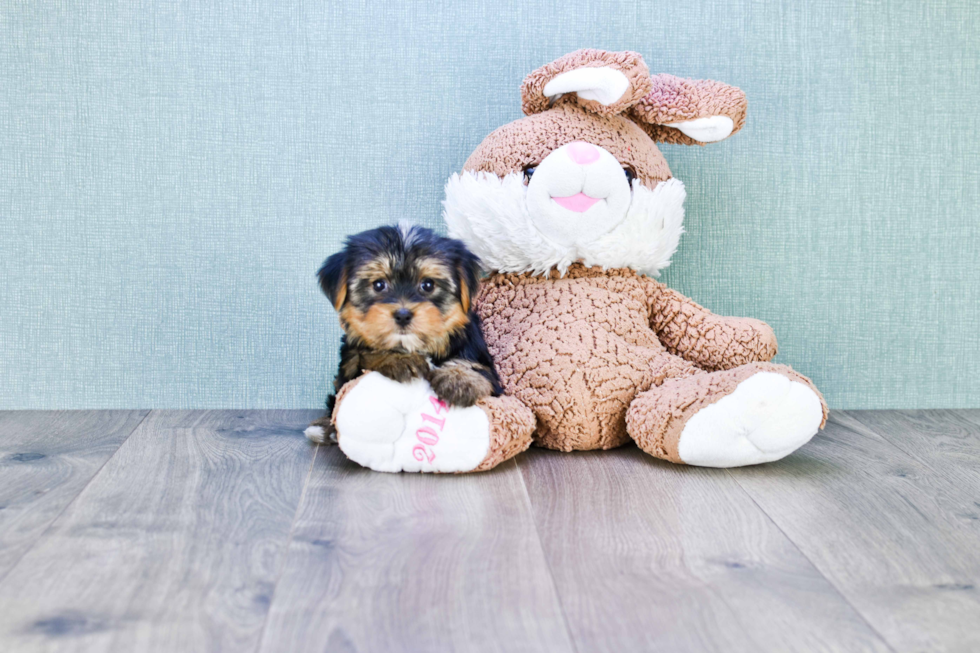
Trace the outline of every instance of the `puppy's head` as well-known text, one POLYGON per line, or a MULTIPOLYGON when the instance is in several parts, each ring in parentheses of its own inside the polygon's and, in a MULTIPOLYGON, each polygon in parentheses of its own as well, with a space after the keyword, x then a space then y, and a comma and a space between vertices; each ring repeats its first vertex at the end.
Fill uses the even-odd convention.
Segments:
POLYGON ((378 227, 349 237, 344 249, 326 260, 318 273, 321 287, 338 312, 349 342, 375 349, 384 349, 439 356, 446 352, 451 337, 470 322, 471 299, 476 291, 480 272, 479 261, 460 241, 438 236, 431 230, 416 226, 378 227))

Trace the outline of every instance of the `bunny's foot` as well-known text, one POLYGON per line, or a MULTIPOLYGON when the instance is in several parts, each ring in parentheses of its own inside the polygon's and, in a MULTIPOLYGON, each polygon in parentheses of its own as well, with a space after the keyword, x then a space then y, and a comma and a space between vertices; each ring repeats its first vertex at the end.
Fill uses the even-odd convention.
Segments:
POLYGON ((826 420, 827 409, 820 394, 809 380, 786 366, 767 363, 754 363, 732 369, 670 380, 637 396, 626 415, 628 432, 642 449, 652 455, 675 462, 708 467, 734 467, 776 461, 788 455, 809 441, 826 420))
POLYGON ((333 419, 340 448, 352 460, 375 471, 396 472, 469 472, 489 469, 526 449, 530 444, 535 422, 532 412, 515 399, 507 397, 488 397, 467 408, 453 407, 438 398, 426 381, 418 378, 406 383, 399 383, 374 372, 370 372, 344 386, 338 397, 333 419))

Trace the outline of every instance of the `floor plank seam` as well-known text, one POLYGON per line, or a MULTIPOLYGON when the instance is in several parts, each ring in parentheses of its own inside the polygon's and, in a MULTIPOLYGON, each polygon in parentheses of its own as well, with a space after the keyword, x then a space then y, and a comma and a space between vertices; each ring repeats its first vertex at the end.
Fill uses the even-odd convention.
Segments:
POLYGON ((14 569, 18 567, 24 559, 45 537, 54 525, 77 500, 100 474, 109 462, 116 456, 118 452, 154 411, 150 408, 144 414, 129 433, 122 439, 116 449, 99 467, 79 490, 51 520, 44 528, 31 545, 0 577, 0 586, 14 569))
POLYGON ((550 580, 562 619, 564 628, 571 648, 574 653, 578 652, 577 644, 570 629, 568 619, 564 605, 553 574, 550 561, 544 549, 541 539, 541 535, 534 514, 534 510, 526 484, 521 466, 515 457, 514 464, 518 471, 518 476, 520 480, 522 491, 529 513, 534 531, 542 557, 545 563, 547 573, 550 580))
POLYGON ((943 409, 947 411, 953 412, 973 425, 980 426, 980 409, 943 409), (977 417, 973 416, 974 412, 978 413, 977 417))
MULTIPOLYGON (((943 470, 937 468, 926 459, 912 452, 907 451, 897 443, 892 440, 886 433, 879 430, 854 416, 848 416, 870 434, 875 436, 901 453, 929 469, 931 471, 936 474, 943 475, 943 470)), ((856 432, 854 428, 850 425, 837 422, 838 425, 851 431, 856 432)), ((841 411, 842 413, 846 414, 850 411, 841 411)), ((972 421, 968 420, 966 421, 972 425, 972 421)))
POLYGON ((323 445, 317 444, 314 449, 307 475, 303 487, 285 545, 282 559, 272 591, 265 617, 257 639, 256 653, 262 650, 265 634, 267 630, 270 616, 275 602, 278 589, 286 568, 286 564, 296 528, 310 483, 316 460, 323 445))
POLYGON ((858 609, 842 591, 799 546, 783 529, 775 519, 759 504, 748 490, 743 486, 738 478, 731 469, 726 469, 727 474, 734 479, 736 485, 786 539, 793 547, 829 585, 845 604, 849 606, 861 620, 889 651, 897 653, 897 651, 881 632, 870 623, 862 611, 858 609))

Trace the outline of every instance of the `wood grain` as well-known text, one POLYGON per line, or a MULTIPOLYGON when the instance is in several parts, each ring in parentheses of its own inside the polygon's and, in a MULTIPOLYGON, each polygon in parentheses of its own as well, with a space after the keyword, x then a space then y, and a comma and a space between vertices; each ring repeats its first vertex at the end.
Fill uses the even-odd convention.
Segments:
POLYGON ((954 410, 947 412, 954 414, 963 418, 967 420, 976 425, 980 425, 980 410, 954 410))
POLYGON ((0 651, 617 651, 654 650, 677 651, 980 651, 980 411, 835 412, 825 432, 793 456, 774 464, 731 470, 691 469, 654 460, 635 449, 573 454, 533 450, 487 474, 455 476, 388 475, 366 471, 347 461, 337 447, 312 448, 301 433, 316 411, 190 411, 86 411, 58 413, 0 412, 0 651))
POLYGON ((321 447, 303 502, 282 578, 277 588, 263 642, 262 651, 460 651, 571 651, 563 619, 535 532, 520 474, 511 461, 487 473, 457 476, 374 473, 350 463, 336 447, 321 447))
POLYGON ((314 450, 301 433, 315 411, 190 412, 152 412, 72 504, 0 584, 0 640, 7 651, 232 651, 255 650, 288 542, 288 537, 314 450))
POLYGON ((972 496, 980 501, 980 424, 970 419, 970 411, 936 410, 922 410, 906 411, 890 410, 886 411, 850 411, 839 416, 841 423, 857 429, 862 425, 900 449, 907 455, 927 465, 935 472, 968 491, 963 493, 964 498, 972 496))
POLYGON ((149 411, 16 411, 0 412, 0 579, 1 581, 51 523, 78 494, 132 432, 149 411))
POLYGON ((889 437, 922 451, 933 444, 928 435, 911 428, 910 422, 883 414, 874 429, 846 413, 834 412, 825 430, 798 453, 776 464, 730 471, 742 486, 818 568, 896 651, 957 651, 980 650, 980 534, 976 486, 964 486, 930 455, 910 456, 877 433, 878 428, 889 431, 889 437), (896 428, 908 430, 896 437, 896 428))
POLYGON ((577 649, 581 651, 876 651, 888 650, 876 634, 724 471, 677 466, 651 458, 633 447, 610 451, 572 454, 535 450, 520 459, 539 533, 577 649))

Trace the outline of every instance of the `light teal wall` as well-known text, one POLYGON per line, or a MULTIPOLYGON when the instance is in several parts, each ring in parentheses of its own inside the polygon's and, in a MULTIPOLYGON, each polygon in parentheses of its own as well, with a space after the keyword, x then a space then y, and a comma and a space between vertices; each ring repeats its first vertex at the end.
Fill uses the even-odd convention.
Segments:
POLYGON ((687 234, 665 279, 716 312, 756 316, 772 323, 782 344, 779 359, 814 377, 833 407, 979 407, 980 403, 980 7, 975 0, 617 2, 506 0, 453 2, 180 2, 0 1, 0 408, 163 407, 319 407, 328 388, 338 337, 334 316, 315 286, 313 272, 346 233, 406 217, 437 227, 444 181, 491 129, 520 116, 518 85, 530 70, 578 47, 638 50, 654 71, 722 80, 744 88, 751 102, 747 127, 731 141, 707 148, 664 147, 666 157, 689 191, 687 234))

